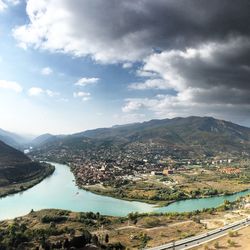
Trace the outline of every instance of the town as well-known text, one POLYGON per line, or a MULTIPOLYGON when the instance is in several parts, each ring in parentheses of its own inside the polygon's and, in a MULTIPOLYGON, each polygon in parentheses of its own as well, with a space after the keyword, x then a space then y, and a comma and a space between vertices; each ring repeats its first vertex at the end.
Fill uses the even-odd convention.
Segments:
POLYGON ((74 148, 65 146, 59 147, 49 151, 35 151, 30 154, 33 159, 59 162, 68 164, 75 177, 76 184, 80 187, 92 191, 121 198, 149 201, 165 201, 166 199, 175 200, 193 197, 232 193, 244 190, 248 187, 248 180, 250 179, 249 162, 243 157, 239 158, 235 156, 225 157, 206 157, 180 158, 178 148, 165 148, 156 143, 140 144, 138 142, 129 147, 105 146, 78 148, 74 148), (232 186, 237 182, 237 190, 232 190, 232 186), (134 190, 139 190, 136 195, 134 190), (174 196, 168 195, 166 194, 174 194, 174 196), (142 196, 142 190, 145 192, 142 196))

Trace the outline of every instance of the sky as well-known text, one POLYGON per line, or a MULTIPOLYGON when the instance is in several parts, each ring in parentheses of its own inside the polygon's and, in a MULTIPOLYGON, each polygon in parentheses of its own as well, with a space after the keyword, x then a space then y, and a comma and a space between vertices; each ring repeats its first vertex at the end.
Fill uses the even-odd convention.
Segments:
POLYGON ((13 132, 38 135, 43 133, 68 134, 95 128, 155 119, 194 116, 209 116, 230 121, 250 127, 250 3, 246 0, 177 0, 108 0, 0 0, 0 127, 13 132))

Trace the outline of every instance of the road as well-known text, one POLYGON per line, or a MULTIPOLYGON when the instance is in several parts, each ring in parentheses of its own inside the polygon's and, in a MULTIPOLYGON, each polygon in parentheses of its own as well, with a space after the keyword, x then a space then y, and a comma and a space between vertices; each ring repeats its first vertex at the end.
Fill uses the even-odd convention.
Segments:
POLYGON ((234 230, 239 229, 245 226, 250 225, 250 218, 249 218, 230 224, 229 224, 221 228, 213 230, 203 234, 192 237, 191 237, 174 242, 163 245, 156 247, 144 249, 147 250, 164 250, 162 249, 171 250, 182 250, 191 248, 206 242, 220 237, 227 233, 231 230, 234 230))

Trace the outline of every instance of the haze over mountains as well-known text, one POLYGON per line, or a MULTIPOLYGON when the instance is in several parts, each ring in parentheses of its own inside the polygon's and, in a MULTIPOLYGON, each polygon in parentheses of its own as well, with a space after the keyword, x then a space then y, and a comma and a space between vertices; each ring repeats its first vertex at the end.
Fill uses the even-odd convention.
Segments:
POLYGON ((219 153, 240 154, 250 154, 250 128, 245 127, 229 122, 208 117, 194 117, 155 120, 139 123, 115 126, 110 128, 103 128, 86 131, 66 136, 54 136, 49 134, 38 137, 35 141, 40 142, 33 146, 44 150, 53 149, 57 147, 67 147, 80 148, 92 147, 94 148, 102 146, 113 146, 122 147, 138 143, 150 144, 154 143, 169 148, 176 148, 184 153, 191 152, 196 155, 215 155, 219 153))
POLYGON ((0 127, 0 141, 2 141, 11 146, 15 148, 20 148, 20 146, 30 141, 26 138, 15 133, 10 132, 2 129, 0 127))
POLYGON ((33 139, 30 143, 35 146, 38 146, 50 140, 51 139, 56 138, 56 136, 48 133, 41 135, 33 139))

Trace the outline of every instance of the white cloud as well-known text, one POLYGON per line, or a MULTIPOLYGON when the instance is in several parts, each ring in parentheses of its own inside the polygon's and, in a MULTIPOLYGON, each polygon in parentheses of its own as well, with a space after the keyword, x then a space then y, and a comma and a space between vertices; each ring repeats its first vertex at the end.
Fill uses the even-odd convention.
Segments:
POLYGON ((7 2, 13 5, 17 5, 21 3, 21 0, 7 0, 7 2))
POLYGON ((11 90, 20 93, 18 92, 22 92, 22 88, 20 84, 16 82, 12 81, 0 80, 0 88, 11 90))
POLYGON ((170 89, 170 85, 166 80, 162 79, 149 79, 144 82, 138 82, 130 84, 129 87, 131 89, 139 90, 154 89, 170 89))
POLYGON ((149 72, 147 79, 141 82, 130 84, 128 88, 139 90, 152 89, 165 90, 173 90, 168 93, 177 93, 166 95, 159 91, 160 94, 150 98, 138 98, 126 99, 122 111, 126 113, 138 112, 143 109, 148 110, 158 117, 165 117, 184 116, 188 114, 199 115, 210 115, 214 116, 219 115, 226 118, 239 116, 244 117, 249 116, 250 104, 250 91, 247 82, 249 71, 244 58, 245 53, 250 50, 249 38, 230 38, 227 42, 221 43, 208 43, 196 48, 191 48, 184 50, 178 50, 164 51, 161 53, 154 54, 145 59, 143 67, 138 71, 145 78, 149 72), (229 111, 232 110, 237 110, 237 114, 229 111), (239 58, 239 54, 243 54, 243 59, 239 58), (228 117, 224 116, 228 113, 228 117), (145 71, 146 75, 143 75, 145 71))
POLYGON ((84 97, 83 96, 82 101, 86 101, 91 100, 91 97, 84 97))
POLYGON ((29 89, 28 92, 29 96, 38 96, 44 93, 44 90, 38 87, 33 87, 29 89))
POLYGON ((133 67, 133 63, 129 62, 125 62, 127 63, 123 63, 122 67, 125 69, 132 68, 133 67))
POLYGON ((44 75, 49 75, 53 73, 53 70, 49 67, 45 67, 41 70, 41 74, 44 75))
POLYGON ((126 113, 138 111, 144 108, 154 112, 156 114, 163 117, 167 115, 168 116, 174 116, 170 114, 175 113, 176 116, 180 110, 184 112, 188 109, 190 110, 194 108, 197 104, 192 99, 194 89, 188 89, 187 90, 180 93, 175 96, 159 94, 152 98, 133 98, 127 99, 125 100, 125 104, 122 110, 126 113))
POLYGON ((60 95, 58 92, 55 92, 48 89, 45 90, 39 87, 33 87, 28 90, 28 95, 31 96, 36 96, 47 95, 49 97, 54 97, 60 95))
POLYGON ((45 93, 50 97, 54 97, 60 95, 58 92, 55 92, 47 89, 46 91, 45 89, 45 93))
POLYGON ((85 86, 90 84, 94 84, 98 82, 99 80, 99 78, 86 78, 84 77, 80 79, 74 84, 77 86, 85 86))
POLYGON ((0 12, 6 9, 6 7, 7 9, 9 4, 14 5, 18 5, 20 2, 20 0, 0 0, 0 12))
POLYGON ((128 99, 126 100, 126 104, 122 109, 122 111, 126 113, 137 111, 145 106, 144 103, 145 102, 141 99, 128 99))
MULTIPOLYGON (((159 95, 152 98, 141 98, 127 99, 125 104, 123 108, 123 112, 128 113, 138 112, 143 109, 148 109, 148 110, 153 112, 157 117, 172 117, 185 115, 187 111, 192 111, 197 114, 197 110, 193 109, 197 106, 193 103, 187 102, 183 102, 179 96, 159 95)), ((200 109, 202 109, 201 106, 200 109)))
POLYGON ((157 73, 156 72, 148 71, 147 71, 143 69, 138 69, 136 72, 137 76, 142 77, 148 77, 155 78, 159 77, 157 73))
POLYGON ((87 92, 74 92, 73 95, 75 98, 78 97, 84 97, 92 95, 91 94, 87 92))
POLYGON ((69 99, 65 98, 61 98, 57 101, 65 102, 65 103, 69 102, 69 99))
MULTIPOLYGON (((223 103, 223 99, 228 98, 227 94, 228 95, 235 99, 239 98, 240 92, 239 94, 237 90, 233 90, 228 94, 227 89, 222 89, 215 87, 215 89, 211 89, 189 88, 179 93, 175 96, 159 94, 154 97, 150 98, 134 98, 126 99, 122 111, 126 114, 132 114, 145 110, 152 112, 153 116, 160 118, 172 118, 181 116, 183 117, 192 115, 205 116, 203 115, 210 116, 221 118, 227 120, 244 121, 245 118, 249 116, 250 104, 239 103, 238 105, 233 105, 227 102, 223 103), (215 100, 211 100, 210 96, 215 94, 217 92, 217 96, 215 96, 215 100), (217 102, 219 96, 222 100, 221 102, 217 102), (223 92, 225 93, 226 97, 221 94, 223 92), (209 95, 209 99, 205 98, 209 95)), ((244 98, 247 99, 250 93, 246 93, 244 98)))
POLYGON ((0 11, 2 11, 7 8, 7 5, 2 1, 4 0, 0 0, 0 11))
POLYGON ((73 95, 75 98, 81 98, 83 102, 84 101, 87 101, 91 99, 91 94, 88 92, 84 92, 80 91, 78 92, 74 92, 73 95))
POLYGON ((113 115, 113 119, 116 124, 124 124, 136 122, 141 122, 145 121, 146 115, 142 113, 128 113, 126 114, 117 114, 113 115))
POLYGON ((120 61, 135 61, 142 58, 143 55, 148 55, 151 50, 151 45, 142 46, 141 40, 147 41, 151 34, 146 30, 139 30, 133 31, 135 26, 133 24, 127 34, 122 34, 127 27, 119 27, 119 25, 126 26, 126 23, 130 25, 123 12, 127 12, 135 17, 135 13, 138 11, 136 5, 134 6, 127 1, 124 3, 121 1, 111 2, 117 6, 111 6, 104 1, 96 1, 98 0, 86 1, 56 0, 27 0, 27 6, 26 10, 29 18, 29 23, 15 28, 13 32, 14 37, 17 39, 19 46, 25 49, 29 47, 33 47, 37 49, 43 49, 55 52, 67 53, 78 57, 90 55, 94 60, 105 63, 112 63, 120 61), (122 18, 124 20, 120 22, 113 21, 122 18), (120 33, 119 35, 112 34, 114 31, 120 33))

